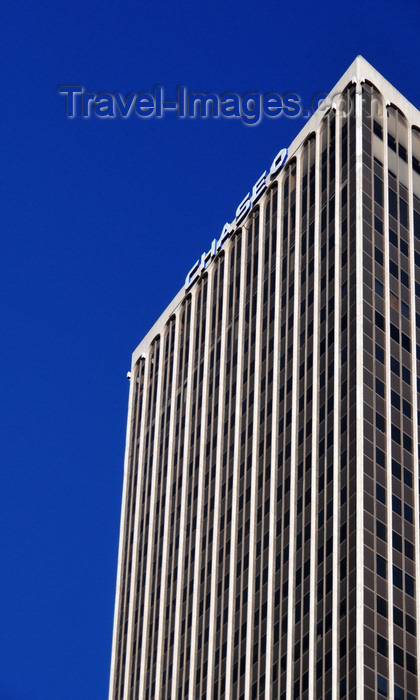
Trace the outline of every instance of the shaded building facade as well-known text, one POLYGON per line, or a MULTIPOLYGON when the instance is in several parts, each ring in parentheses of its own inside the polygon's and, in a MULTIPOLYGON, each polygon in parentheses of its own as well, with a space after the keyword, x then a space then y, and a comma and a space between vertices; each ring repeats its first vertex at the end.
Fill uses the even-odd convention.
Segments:
POLYGON ((420 697, 417 666, 419 603, 419 471, 418 396, 420 364, 420 113, 360 56, 334 87, 326 106, 315 113, 249 201, 212 249, 190 271, 185 285, 134 352, 131 371, 121 529, 109 700, 206 700, 388 698, 411 700, 420 697))

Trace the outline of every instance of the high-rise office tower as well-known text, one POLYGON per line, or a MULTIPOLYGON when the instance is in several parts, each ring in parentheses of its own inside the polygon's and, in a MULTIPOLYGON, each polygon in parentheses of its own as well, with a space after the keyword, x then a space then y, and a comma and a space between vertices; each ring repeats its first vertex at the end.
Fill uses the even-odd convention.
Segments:
POLYGON ((418 673, 420 601, 419 548, 418 385, 420 381, 420 162, 420 113, 360 56, 339 81, 326 104, 313 115, 286 152, 281 151, 238 208, 236 217, 188 273, 185 285, 134 352, 132 363, 110 696, 111 700, 287 700, 420 698, 418 673))

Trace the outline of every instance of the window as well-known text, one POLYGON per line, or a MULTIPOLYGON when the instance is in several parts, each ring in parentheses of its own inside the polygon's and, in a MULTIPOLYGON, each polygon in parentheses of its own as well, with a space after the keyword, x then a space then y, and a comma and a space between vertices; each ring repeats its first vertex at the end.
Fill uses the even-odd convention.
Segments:
POLYGON ((381 540, 386 541, 387 535, 387 528, 385 524, 378 520, 376 520, 376 534, 381 540))
POLYGON ((403 433, 403 445, 404 449, 410 452, 412 452, 412 440, 410 436, 405 433, 403 433))
POLYGON ((395 408, 399 410, 400 408, 400 396, 393 390, 391 390, 391 403, 395 408))
POLYGON ((375 383, 376 393, 380 396, 384 398, 385 396, 385 386, 383 382, 380 379, 376 378, 375 383))
POLYGON ((395 624, 401 628, 403 628, 404 627, 403 622, 403 611, 398 608, 399 607, 393 606, 393 620, 394 624, 395 624))
POLYGON ((392 440, 394 440, 397 444, 401 444, 401 432, 399 428, 393 424, 391 424, 391 434, 392 440))
POLYGON ((375 311, 375 324, 380 330, 384 330, 385 324, 383 315, 378 312, 379 311, 375 311))
POLYGON ((411 404, 407 401, 404 398, 402 402, 403 409, 403 413, 409 418, 411 418, 412 414, 411 408, 411 404))
POLYGON ((390 215, 394 217, 395 219, 398 217, 397 206, 397 196, 395 192, 390 187, 389 189, 389 211, 390 215))
POLYGON ((380 485, 381 484, 376 484, 376 497, 378 501, 385 504, 386 500, 386 495, 385 488, 380 485))
POLYGON ((376 136, 380 139, 383 140, 383 130, 381 124, 379 123, 375 120, 373 120, 373 131, 376 136))
POLYGON ((377 652, 385 656, 388 656, 388 642, 385 638, 378 634, 377 635, 377 652))
POLYGON ((407 486, 412 487, 412 475, 410 471, 406 468, 404 468, 404 482, 407 486))
POLYGON ((397 532, 393 531, 392 534, 392 545, 397 551, 402 552, 402 537, 397 532))
POLYGON ((385 432, 385 418, 381 414, 377 412, 376 415, 376 426, 380 431, 385 432))
POLYGON ((391 275, 393 275, 397 280, 399 276, 398 271, 398 265, 394 262, 391 259, 389 262, 389 268, 391 275))
POLYGON ((409 318, 409 306, 405 302, 401 301, 401 312, 404 317, 409 318))
POLYGON ((377 571, 377 575, 382 576, 380 577, 386 578, 387 574, 387 563, 385 559, 378 554, 377 555, 376 559, 377 571))
POLYGON ((403 586, 402 583, 403 579, 402 578, 402 570, 398 567, 394 565, 393 564, 392 570, 393 568, 393 585, 402 590, 403 586))
POLYGON ((380 466, 384 468, 385 468, 385 454, 381 449, 377 447, 376 450, 376 463, 380 466))
POLYGON ((389 231, 389 239, 390 243, 396 247, 398 247, 398 237, 396 233, 391 229, 389 231))
POLYGON ((401 282, 402 284, 408 288, 409 288, 409 278, 408 273, 403 270, 400 271, 401 282))
POLYGON ((407 228, 408 220, 408 206, 406 201, 401 197, 399 199, 400 219, 401 225, 407 228))
POLYGON ((375 344, 375 356, 376 360, 384 364, 384 350, 377 344, 375 344))
POLYGON ((396 496, 397 495, 392 495, 392 510, 399 515, 401 515, 401 499, 396 496))
POLYGON ((403 649, 398 646, 394 644, 394 662, 402 667, 404 667, 404 653, 403 649))
POLYGON ((394 373, 398 376, 400 375, 400 370, 399 361, 395 358, 392 355, 390 359, 391 371, 394 373))
POLYGON ((396 460, 394 459, 393 458, 391 463, 392 465, 392 475, 399 479, 401 479, 401 466, 399 462, 396 460))
POLYGON ((383 255, 382 251, 375 247, 374 253, 375 261, 379 264, 383 266, 383 255))
POLYGON ((394 700, 404 700, 404 689, 398 686, 399 685, 394 685, 394 700))
POLYGON ((405 615, 406 623, 406 631, 415 636, 416 634, 416 623, 415 619, 408 614, 405 615))
POLYGON ((377 176, 375 174, 374 179, 374 198, 377 203, 381 205, 383 205, 383 183, 381 179, 377 176))
POLYGON ((377 675, 377 690, 378 694, 382 696, 387 698, 388 696, 388 683, 387 679, 382 676, 378 674, 377 675))
POLYGON ((409 369, 403 365, 402 366, 402 378, 406 383, 410 384, 411 380, 411 373, 409 369))
POLYGON ((408 671, 416 675, 417 673, 417 662, 416 657, 407 652, 406 653, 406 666, 408 671))
POLYGON ((406 539, 404 541, 404 550, 405 556, 414 561, 414 547, 413 543, 406 539))
POLYGON ((402 333, 401 336, 401 343, 403 348, 409 352, 411 352, 411 342, 409 337, 404 333, 402 333))

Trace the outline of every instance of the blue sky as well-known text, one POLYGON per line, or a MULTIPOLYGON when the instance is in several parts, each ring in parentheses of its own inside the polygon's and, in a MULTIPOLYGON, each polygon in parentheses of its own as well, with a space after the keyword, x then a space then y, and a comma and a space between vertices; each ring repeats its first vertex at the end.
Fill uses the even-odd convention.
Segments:
POLYGON ((132 351, 182 285, 189 268, 234 215, 237 205, 280 149, 288 145, 305 123, 304 118, 263 119, 258 126, 247 126, 236 119, 179 119, 173 114, 147 119, 66 118, 65 98, 56 92, 59 85, 80 85, 92 92, 152 92, 155 85, 163 85, 168 99, 174 99, 177 85, 204 92, 295 92, 309 105, 313 94, 330 90, 358 53, 364 56, 415 105, 420 107, 418 5, 415 1, 336 4, 302 1, 287 4, 273 1, 153 2, 78 0, 70 4, 16 1, 3 9, 0 191, 2 195, 0 277, 2 331, 0 374, 2 401, 0 520, 1 533, 0 700, 106 700, 108 690, 128 391, 127 373, 132 351))

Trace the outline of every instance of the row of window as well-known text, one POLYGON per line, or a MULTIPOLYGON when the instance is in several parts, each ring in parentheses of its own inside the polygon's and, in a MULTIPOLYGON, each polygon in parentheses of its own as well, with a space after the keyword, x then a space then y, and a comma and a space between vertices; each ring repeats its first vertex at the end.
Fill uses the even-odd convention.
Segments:
MULTIPOLYGON (((399 362, 399 360, 391 355, 390 359, 390 363, 391 371, 398 376, 402 375, 402 379, 408 384, 412 383, 411 382, 411 372, 409 368, 399 362)), ((375 346, 375 359, 384 364, 385 362, 385 350, 381 346, 376 343, 375 346)))
MULTIPOLYGON (((388 680, 380 674, 377 674, 377 691, 380 696, 387 698, 389 697, 388 684, 388 680)), ((394 687, 394 692, 393 696, 394 700, 416 700, 416 696, 409 692, 405 693, 404 689, 399 686, 395 684, 394 687)))
MULTIPOLYGON (((411 352, 411 341, 408 335, 398 329, 398 327, 394 324, 390 322, 390 336, 392 340, 399 344, 401 343, 402 347, 409 352, 411 352)), ((375 324, 381 331, 385 331, 385 318, 379 311, 375 311, 375 324)))
MULTIPOLYGON (((394 663, 406 669, 415 675, 417 674, 417 658, 408 652, 404 654, 404 650, 394 643, 394 663)), ((377 633, 377 651, 384 656, 388 657, 388 640, 377 633)))
MULTIPOLYGON (((410 403, 406 400, 401 398, 399 394, 395 390, 391 390, 391 405, 398 410, 402 410, 403 414, 410 419, 412 418, 412 408, 410 403)), ((376 377, 375 382, 375 388, 376 392, 380 397, 385 398, 385 385, 383 381, 376 377)))
MULTIPOLYGON (((414 636, 416 635, 416 620, 406 612, 405 617, 403 611, 394 605, 393 608, 393 621, 396 625, 402 629, 406 629, 407 632, 414 636), (404 623, 404 618, 405 620, 405 626, 404 623)), ((377 613, 387 618, 388 616, 388 604, 386 600, 379 595, 377 595, 377 613)))
MULTIPOLYGON (((391 462, 392 475, 401 480, 402 473, 401 470, 401 464, 397 460, 393 458, 391 462)), ((376 463, 381 467, 385 469, 386 463, 385 452, 378 447, 376 449, 376 463)), ((404 467, 403 472, 403 477, 404 483, 411 488, 412 486, 412 475, 410 471, 404 467)))
MULTIPOLYGON (((412 452, 412 438, 406 433, 402 432, 402 442, 401 439, 401 430, 395 425, 391 423, 391 437, 393 441, 400 445, 402 444, 404 449, 408 451, 408 452, 412 452)), ((386 432, 386 424, 385 417, 380 413, 376 411, 376 428, 382 432, 386 432)))
MULTIPOLYGON (((411 597, 415 597, 415 582, 413 577, 406 573, 404 575, 402 570, 394 564, 392 567, 392 575, 393 585, 402 590, 411 597)), ((387 579, 387 560, 378 554, 376 555, 377 575, 383 578, 387 579)))

